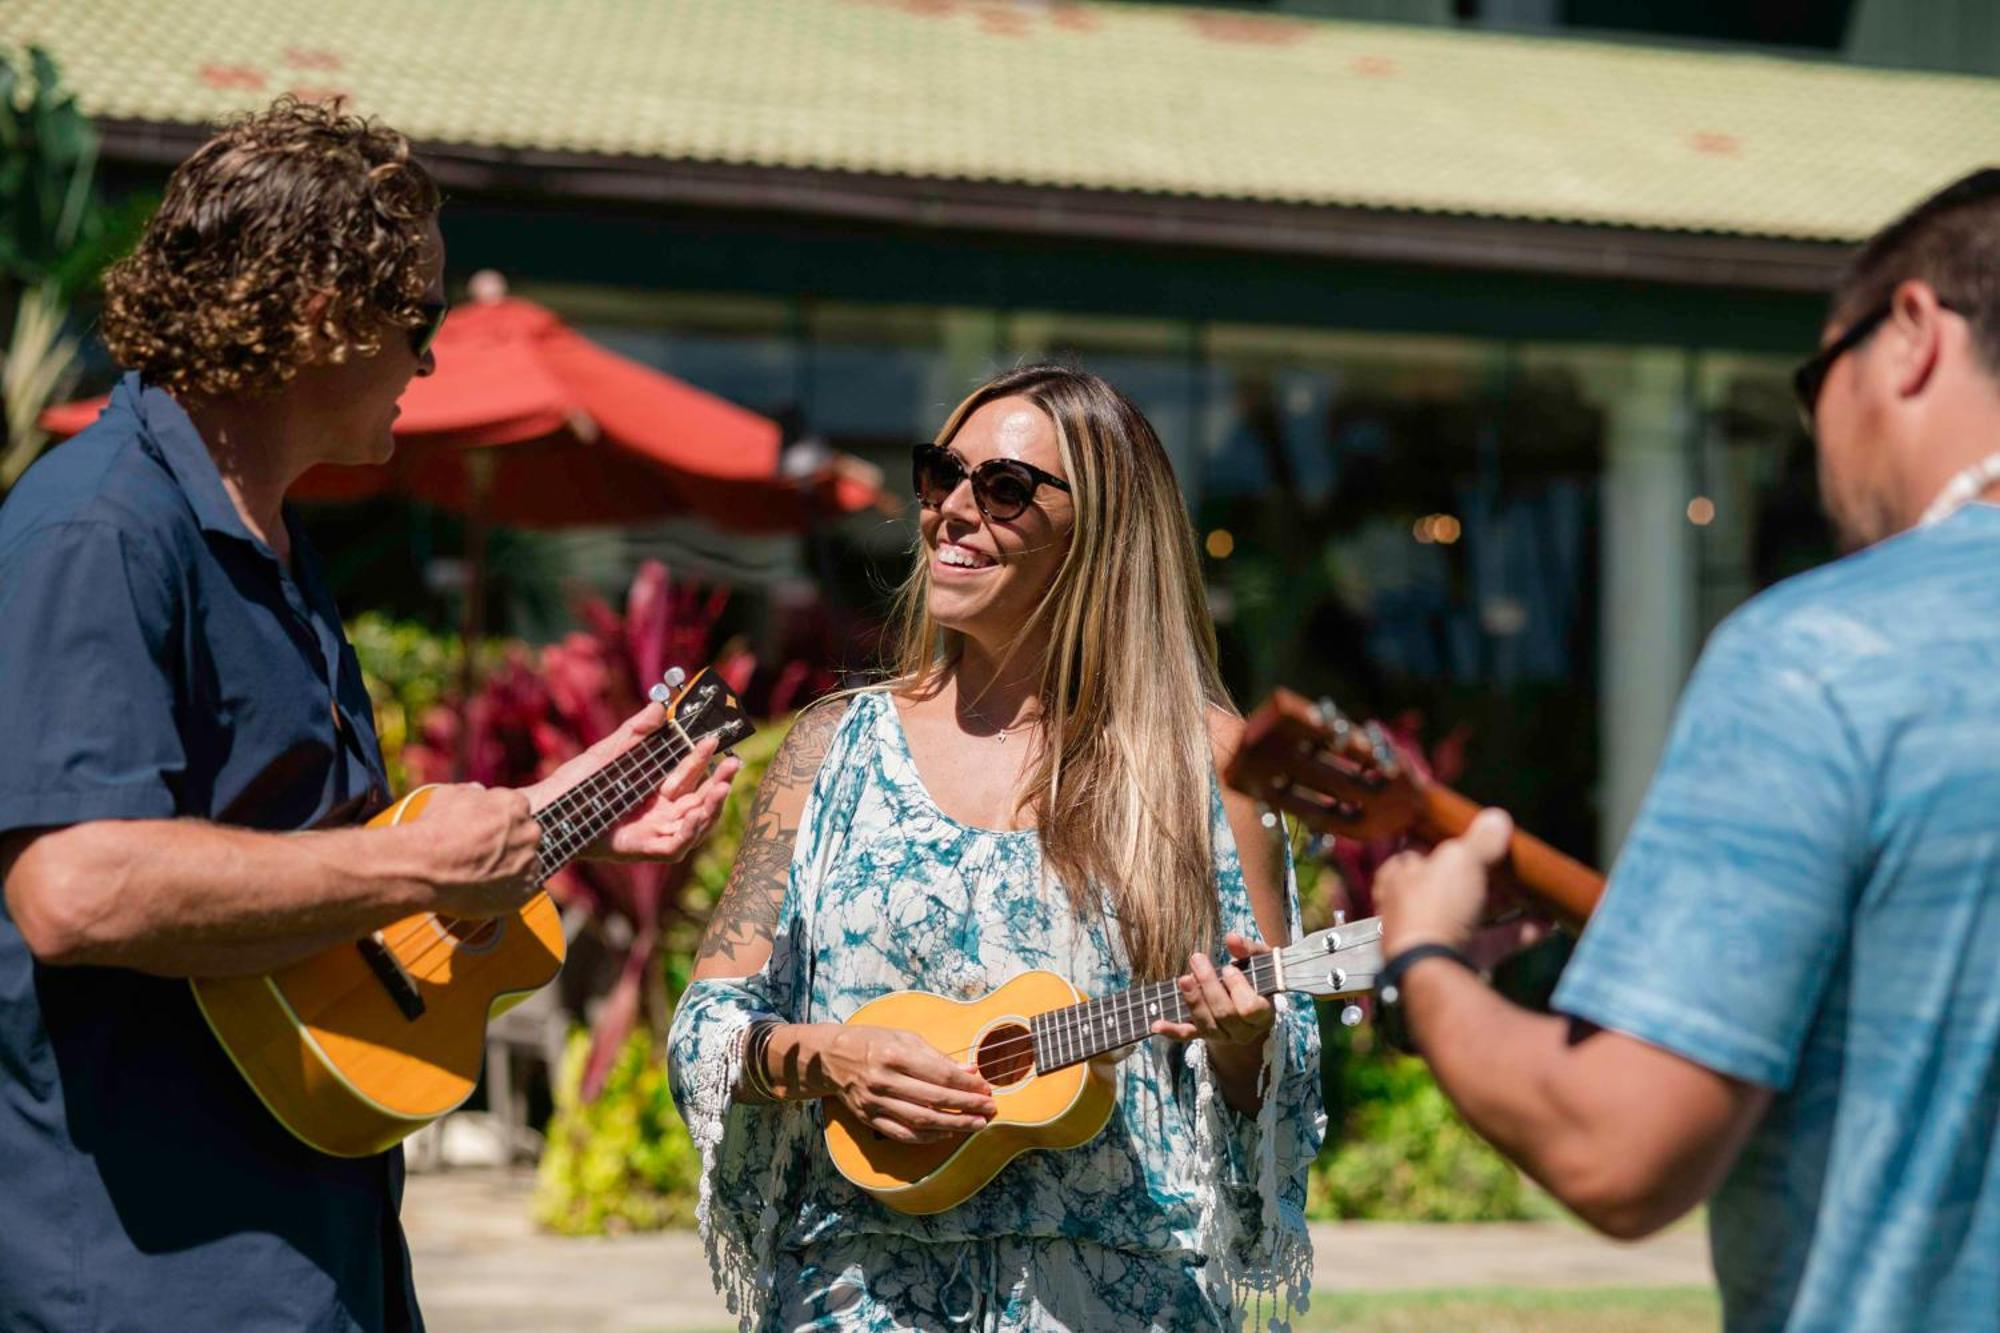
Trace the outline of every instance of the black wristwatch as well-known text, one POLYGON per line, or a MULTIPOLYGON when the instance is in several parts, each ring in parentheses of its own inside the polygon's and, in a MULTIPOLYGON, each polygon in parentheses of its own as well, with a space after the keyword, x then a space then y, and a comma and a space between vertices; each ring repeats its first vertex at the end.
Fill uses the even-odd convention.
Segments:
POLYGON ((1385 962, 1376 978, 1377 1009, 1375 1019, 1376 1031, 1391 1047, 1408 1054, 1421 1054, 1410 1035, 1400 1003, 1400 987, 1402 979, 1411 967, 1426 959, 1436 957, 1446 958, 1476 974, 1478 970, 1469 958, 1456 948, 1429 941, 1400 951, 1385 962))

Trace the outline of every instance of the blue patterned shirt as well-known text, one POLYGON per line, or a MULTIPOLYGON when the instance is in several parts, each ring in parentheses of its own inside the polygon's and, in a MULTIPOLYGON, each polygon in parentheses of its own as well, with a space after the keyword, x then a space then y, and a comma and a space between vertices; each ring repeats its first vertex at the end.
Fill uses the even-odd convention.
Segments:
POLYGON ((1730 1330, 1990 1330, 2000 1325, 2000 508, 1973 504, 1948 519, 1787 582, 1753 601, 1717 630, 1688 688, 1659 773, 1554 1003, 1560 1009, 1778 1093, 1711 1205, 1711 1240, 1730 1330))

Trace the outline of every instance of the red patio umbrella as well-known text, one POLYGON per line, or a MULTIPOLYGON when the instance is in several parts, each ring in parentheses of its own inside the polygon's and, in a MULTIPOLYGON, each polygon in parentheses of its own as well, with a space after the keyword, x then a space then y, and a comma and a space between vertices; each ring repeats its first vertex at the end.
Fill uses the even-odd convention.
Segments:
MULTIPOLYGON (((854 512, 882 503, 881 492, 855 460, 839 458, 813 478, 795 479, 779 475, 780 432, 777 423, 593 343, 534 302, 493 294, 453 310, 436 340, 437 373, 413 380, 399 403, 396 456, 384 466, 314 468, 290 493, 301 500, 336 501, 399 494, 449 508, 483 522, 542 528, 621 523, 691 512, 730 530, 750 532, 797 531, 819 514, 854 512)), ((43 428, 60 437, 77 433, 97 417, 104 398, 52 407, 40 418, 43 428)), ((497 282, 475 280, 475 289, 504 290, 497 282)))

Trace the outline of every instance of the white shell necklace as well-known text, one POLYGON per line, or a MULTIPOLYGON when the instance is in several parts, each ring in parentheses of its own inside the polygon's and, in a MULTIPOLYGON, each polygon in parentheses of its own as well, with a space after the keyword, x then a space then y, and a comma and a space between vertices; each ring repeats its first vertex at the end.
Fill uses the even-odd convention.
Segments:
POLYGON ((1995 452, 1961 470, 1950 479, 1922 514, 1918 522, 1918 527, 1928 527, 1939 523, 1976 498, 1981 492, 2000 480, 2000 452, 1995 452))

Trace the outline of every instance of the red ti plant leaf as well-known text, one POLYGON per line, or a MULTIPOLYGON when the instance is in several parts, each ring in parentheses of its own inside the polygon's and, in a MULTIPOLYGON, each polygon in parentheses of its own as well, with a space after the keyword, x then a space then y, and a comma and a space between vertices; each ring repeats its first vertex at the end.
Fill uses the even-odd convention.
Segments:
MULTIPOLYGON (((517 644, 461 713, 440 706, 424 719, 406 755, 412 773, 431 781, 448 781, 459 726, 472 731, 470 779, 492 786, 518 786, 539 780, 610 732, 637 710, 668 667, 680 666, 691 674, 711 658, 716 623, 728 604, 728 590, 673 583, 663 564, 650 560, 637 572, 620 614, 599 598, 582 599, 574 608, 581 627, 535 655, 517 644)), ((615 980, 595 1011, 582 1095, 595 1098, 627 1036, 643 1022, 662 1034, 669 1015, 661 952, 668 926, 684 916, 683 893, 693 858, 687 856, 672 864, 576 861, 552 880, 548 889, 567 910, 584 914, 584 927, 612 957, 615 980)), ((792 663, 781 672, 777 694, 794 707, 833 683, 826 669, 792 663)), ((743 698, 758 666, 745 646, 733 642, 717 664, 720 673, 743 698)))

